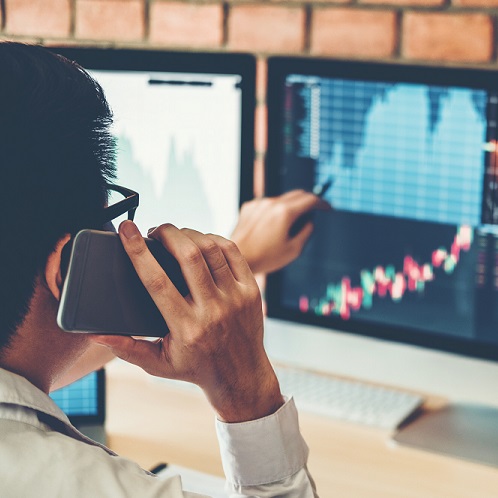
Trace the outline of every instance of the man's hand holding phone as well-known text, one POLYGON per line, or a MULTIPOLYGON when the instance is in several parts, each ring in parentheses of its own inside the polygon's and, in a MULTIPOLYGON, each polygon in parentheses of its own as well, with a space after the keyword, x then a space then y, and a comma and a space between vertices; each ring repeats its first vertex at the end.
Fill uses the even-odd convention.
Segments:
POLYGON ((95 341, 110 348, 115 355, 142 368, 152 375, 191 382, 201 386, 221 421, 238 422, 257 419, 274 412, 284 403, 277 379, 263 347, 263 316, 260 292, 249 266, 234 243, 216 235, 204 235, 193 230, 179 230, 168 223, 157 228, 148 235, 160 241, 179 263, 190 292, 185 298, 181 295, 148 249, 136 226, 131 221, 124 221, 120 227, 119 234, 124 247, 136 271, 167 323, 170 333, 163 338, 152 342, 123 336, 93 336, 95 341))

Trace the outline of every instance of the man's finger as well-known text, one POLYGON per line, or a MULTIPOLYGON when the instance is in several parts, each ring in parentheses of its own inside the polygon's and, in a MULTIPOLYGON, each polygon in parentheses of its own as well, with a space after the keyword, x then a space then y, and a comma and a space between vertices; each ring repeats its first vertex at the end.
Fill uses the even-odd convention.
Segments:
POLYGON ((235 243, 218 235, 211 234, 207 234, 207 236, 216 242, 222 251, 224 255, 232 273, 236 280, 242 283, 254 282, 254 277, 247 262, 235 243))
POLYGON ((304 192, 300 195, 287 200, 287 204, 292 221, 296 219, 303 214, 313 209, 327 210, 331 210, 332 208, 329 203, 313 194, 306 192, 304 192))
POLYGON ((156 304, 169 326, 182 320, 187 313, 187 304, 185 300, 181 295, 147 247, 144 240, 135 224, 130 221, 124 221, 119 228, 119 235, 125 249, 140 279, 156 304))
POLYGON ((91 340, 110 349, 114 355, 129 363, 139 366, 152 375, 160 371, 163 377, 166 368, 167 371, 167 365, 162 350, 161 341, 157 341, 151 342, 147 340, 135 339, 131 337, 125 336, 91 335, 91 340))
POLYGON ((194 230, 188 229, 182 229, 181 231, 195 243, 201 250, 214 280, 217 286, 225 290, 230 290, 235 285, 235 279, 233 275, 223 252, 215 240, 194 230))
POLYGON ((307 241, 313 232, 314 226, 312 222, 309 222, 304 225, 304 227, 293 237, 292 242, 296 249, 299 254, 307 241))
POLYGON ((173 255, 180 265, 184 277, 194 302, 202 302, 203 300, 212 298, 218 290, 214 281, 203 254, 200 248, 188 237, 177 228, 170 224, 163 224, 149 234, 150 237, 159 240, 168 251, 173 255))

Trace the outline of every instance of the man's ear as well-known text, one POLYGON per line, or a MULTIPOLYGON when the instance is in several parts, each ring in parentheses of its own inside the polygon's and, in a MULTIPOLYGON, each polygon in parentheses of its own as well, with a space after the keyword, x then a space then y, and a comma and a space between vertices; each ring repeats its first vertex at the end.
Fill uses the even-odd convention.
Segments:
POLYGON ((69 241, 71 238, 70 234, 66 234, 58 241, 53 251, 48 257, 45 269, 45 279, 47 286, 55 298, 59 301, 61 296, 62 284, 62 274, 61 267, 62 251, 64 247, 69 241))

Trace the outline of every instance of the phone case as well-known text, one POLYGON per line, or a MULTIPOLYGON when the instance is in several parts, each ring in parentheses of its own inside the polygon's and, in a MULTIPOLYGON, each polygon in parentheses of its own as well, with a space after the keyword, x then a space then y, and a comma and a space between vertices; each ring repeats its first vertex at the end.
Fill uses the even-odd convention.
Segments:
MULTIPOLYGON (((83 230, 76 235, 72 249, 67 276, 64 283, 57 320, 60 327, 65 331, 107 334, 164 337, 168 331, 166 322, 139 278, 116 233, 91 230, 83 230)), ((149 249, 182 295, 186 296, 189 292, 178 263, 174 258, 157 240, 145 239, 149 249)))

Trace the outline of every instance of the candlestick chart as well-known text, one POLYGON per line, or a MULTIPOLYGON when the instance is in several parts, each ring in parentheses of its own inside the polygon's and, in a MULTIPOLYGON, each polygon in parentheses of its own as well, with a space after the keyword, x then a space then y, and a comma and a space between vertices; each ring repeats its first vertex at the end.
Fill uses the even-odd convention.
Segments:
MULTIPOLYGON (((406 292, 412 292, 423 293, 426 285, 437 278, 438 271, 447 274, 453 273, 460 260, 461 254, 470 250, 473 240, 473 232, 471 226, 463 225, 458 228, 450 248, 438 247, 432 253, 430 261, 418 263, 410 254, 404 255, 402 268, 396 269, 394 265, 383 266, 379 265, 372 269, 362 269, 359 276, 360 285, 354 286, 350 276, 344 276, 339 283, 330 283, 327 287, 325 296, 321 297, 311 311, 319 315, 339 314, 345 320, 350 318, 352 311, 357 311, 361 308, 372 309, 374 295, 383 298, 389 298, 394 302, 400 302, 406 292)), ((308 296, 302 295, 299 300, 299 308, 301 312, 310 312, 310 300, 308 296)))

